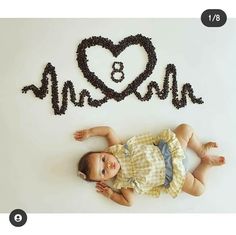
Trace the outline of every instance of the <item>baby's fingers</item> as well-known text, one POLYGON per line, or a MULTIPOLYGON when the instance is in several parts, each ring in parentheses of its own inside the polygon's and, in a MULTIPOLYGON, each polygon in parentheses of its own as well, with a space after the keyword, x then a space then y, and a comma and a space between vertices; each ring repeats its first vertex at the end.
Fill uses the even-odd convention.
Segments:
POLYGON ((96 192, 101 193, 104 191, 102 190, 98 188, 97 187, 96 192))
POLYGON ((89 138, 89 134, 88 130, 83 130, 79 131, 76 131, 78 132, 74 133, 75 138, 78 140, 83 140, 89 138))
POLYGON ((80 141, 84 140, 83 139, 82 137, 74 136, 74 139, 80 141))
POLYGON ((97 185, 96 188, 97 189, 101 191, 105 190, 103 188, 103 187, 97 185))
POLYGON ((104 186, 97 183, 96 186, 97 189, 104 190, 105 187, 104 186))
POLYGON ((103 192, 103 189, 96 187, 96 191, 99 192, 103 192))
POLYGON ((104 187, 108 187, 109 186, 105 183, 103 182, 105 181, 101 181, 98 183, 104 187))
POLYGON ((107 193, 108 192, 102 189, 98 189, 95 191, 105 196, 107 193))
POLYGON ((74 136, 80 137, 83 136, 83 132, 76 132, 78 133, 74 133, 74 136))
POLYGON ((74 138, 77 140, 83 140, 84 138, 84 133, 80 132, 76 133, 74 133, 74 138))

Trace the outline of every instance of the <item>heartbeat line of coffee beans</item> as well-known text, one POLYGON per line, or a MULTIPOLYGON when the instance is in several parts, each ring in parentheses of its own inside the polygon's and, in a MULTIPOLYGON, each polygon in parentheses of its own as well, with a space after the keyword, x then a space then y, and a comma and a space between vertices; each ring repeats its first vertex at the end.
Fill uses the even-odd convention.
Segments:
MULTIPOLYGON (((68 101, 68 94, 69 92, 71 102, 76 106, 83 107, 85 102, 85 98, 87 97, 87 104, 93 107, 98 107, 105 103, 110 99, 113 99, 119 102, 132 93, 141 101, 147 101, 151 99, 153 94, 154 89, 159 98, 163 100, 167 98, 170 90, 172 90, 172 104, 178 109, 187 106, 187 99, 186 97, 187 93, 192 102, 200 104, 204 103, 201 97, 197 99, 194 95, 194 91, 191 84, 187 83, 183 85, 181 92, 181 99, 178 98, 178 86, 176 76, 176 69, 174 64, 168 64, 167 66, 162 90, 160 89, 158 83, 152 80, 147 87, 147 93, 143 96, 137 91, 137 87, 148 77, 151 75, 157 60, 154 47, 150 39, 140 34, 125 38, 115 46, 112 41, 106 38, 94 36, 84 40, 78 45, 77 56, 78 65, 87 79, 97 90, 98 87, 105 96, 101 99, 93 99, 88 90, 84 89, 79 93, 79 100, 77 101, 76 95, 73 83, 70 81, 65 81, 62 91, 62 103, 60 107, 59 102, 59 98, 57 74, 54 67, 49 62, 46 66, 42 75, 41 86, 39 88, 34 85, 24 86, 21 93, 26 93, 31 89, 35 96, 41 99, 45 98, 48 93, 49 79, 51 79, 51 84, 52 106, 55 115, 63 115, 67 109, 68 101), (148 56, 148 62, 144 71, 127 86, 125 90, 119 93, 108 87, 94 73, 89 70, 87 62, 86 48, 93 46, 99 45, 111 51, 116 58, 127 46, 138 44, 144 48, 148 56), (170 87, 169 82, 171 73, 172 75, 172 86, 170 87)), ((115 80, 112 73, 112 77, 115 82, 120 82, 124 79, 123 74, 121 80, 115 80)), ((122 70, 124 64, 120 63, 120 69, 122 70)))
MULTIPOLYGON (((52 106, 55 115, 59 115, 64 114, 67 109, 68 101, 68 91, 70 95, 70 100, 75 106, 84 107, 85 97, 87 97, 88 105, 95 107, 99 107, 110 99, 106 96, 100 100, 92 99, 89 90, 83 89, 79 94, 79 101, 77 102, 76 94, 73 83, 70 81, 66 81, 63 87, 62 92, 62 104, 60 108, 59 104, 59 100, 58 85, 57 75, 55 71, 55 67, 48 63, 43 73, 43 77, 41 81, 41 87, 39 88, 34 85, 26 86, 22 89, 22 93, 26 93, 31 89, 35 96, 41 99, 45 98, 48 93, 49 77, 46 76, 51 75, 51 82, 52 106)), ((193 93, 194 92, 192 86, 188 83, 184 84, 181 93, 181 99, 178 99, 178 88, 176 76, 176 69, 174 64, 167 64, 166 71, 164 79, 163 89, 160 89, 158 83, 154 81, 150 82, 147 88, 148 92, 142 97, 140 93, 136 89, 134 92, 137 98, 142 101, 147 101, 151 99, 153 94, 152 90, 154 89, 159 98, 163 100, 167 98, 170 90, 172 90, 172 102, 174 106, 178 109, 183 107, 187 105, 186 95, 187 91, 191 100, 194 103, 203 104, 202 98, 196 98, 193 93), (171 89, 169 83, 169 78, 172 73, 173 80, 171 89)))
POLYGON ((151 99, 153 94, 153 89, 155 90, 158 97, 163 100, 167 98, 170 89, 171 91, 172 89, 172 104, 178 109, 186 106, 187 104, 187 100, 186 96, 188 92, 189 97, 193 103, 196 103, 201 104, 205 102, 202 99, 202 97, 198 98, 194 95, 194 91, 190 83, 187 83, 183 85, 181 92, 181 97, 182 98, 178 99, 178 86, 176 76, 177 75, 176 68, 174 64, 168 64, 166 68, 166 71, 164 79, 163 88, 164 89, 160 89, 158 83, 154 81, 150 82, 148 86, 147 87, 147 93, 142 97, 140 93, 137 90, 133 92, 139 100, 143 101, 147 101, 151 99), (173 79, 171 89, 169 83, 169 78, 171 74, 173 79))
POLYGON ((79 93, 79 97, 80 97, 78 102, 75 100, 77 100, 75 91, 73 83, 70 81, 66 81, 64 84, 62 91, 62 104, 60 108, 59 103, 59 99, 58 84, 57 75, 55 69, 56 68, 50 64, 52 63, 48 63, 46 66, 42 75, 43 77, 41 81, 41 87, 39 88, 34 85, 26 86, 22 89, 22 93, 27 93, 27 91, 32 90, 35 96, 41 99, 45 98, 48 93, 49 76, 48 78, 47 75, 50 75, 51 79, 51 90, 52 100, 51 98, 52 106, 55 115, 60 115, 64 114, 67 109, 68 101, 68 91, 70 95, 70 101, 76 106, 83 107, 84 105, 85 97, 88 97, 87 101, 90 106, 96 107, 100 106, 104 103, 107 102, 108 98, 106 96, 102 99, 98 100, 94 99, 92 99, 89 91, 85 89, 84 89, 79 93))

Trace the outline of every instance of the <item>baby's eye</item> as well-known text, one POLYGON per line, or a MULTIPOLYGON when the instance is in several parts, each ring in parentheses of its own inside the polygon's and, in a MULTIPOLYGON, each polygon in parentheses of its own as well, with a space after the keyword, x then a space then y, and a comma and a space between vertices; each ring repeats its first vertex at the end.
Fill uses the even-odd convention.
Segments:
POLYGON ((105 157, 102 157, 102 161, 105 162, 105 157))
POLYGON ((103 168, 102 172, 103 176, 105 174, 105 170, 103 168))

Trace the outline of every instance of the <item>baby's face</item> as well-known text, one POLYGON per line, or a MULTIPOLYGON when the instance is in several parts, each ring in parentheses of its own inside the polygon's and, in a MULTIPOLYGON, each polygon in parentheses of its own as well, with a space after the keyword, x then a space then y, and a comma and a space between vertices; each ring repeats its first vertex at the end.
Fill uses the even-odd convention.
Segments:
POLYGON ((118 172, 120 168, 120 165, 116 157, 109 153, 105 153, 103 152, 101 153, 94 153, 89 156, 90 173, 90 177, 92 180, 101 181, 110 179, 114 177, 118 172))

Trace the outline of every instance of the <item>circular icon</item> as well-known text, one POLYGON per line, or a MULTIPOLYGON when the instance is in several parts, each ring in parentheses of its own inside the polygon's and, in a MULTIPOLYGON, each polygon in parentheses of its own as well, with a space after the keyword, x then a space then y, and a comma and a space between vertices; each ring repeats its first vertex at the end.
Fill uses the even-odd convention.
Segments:
POLYGON ((17 227, 23 226, 26 222, 27 220, 27 214, 25 213, 26 212, 20 209, 16 209, 14 210, 10 213, 9 219, 12 225, 16 226, 17 227))

